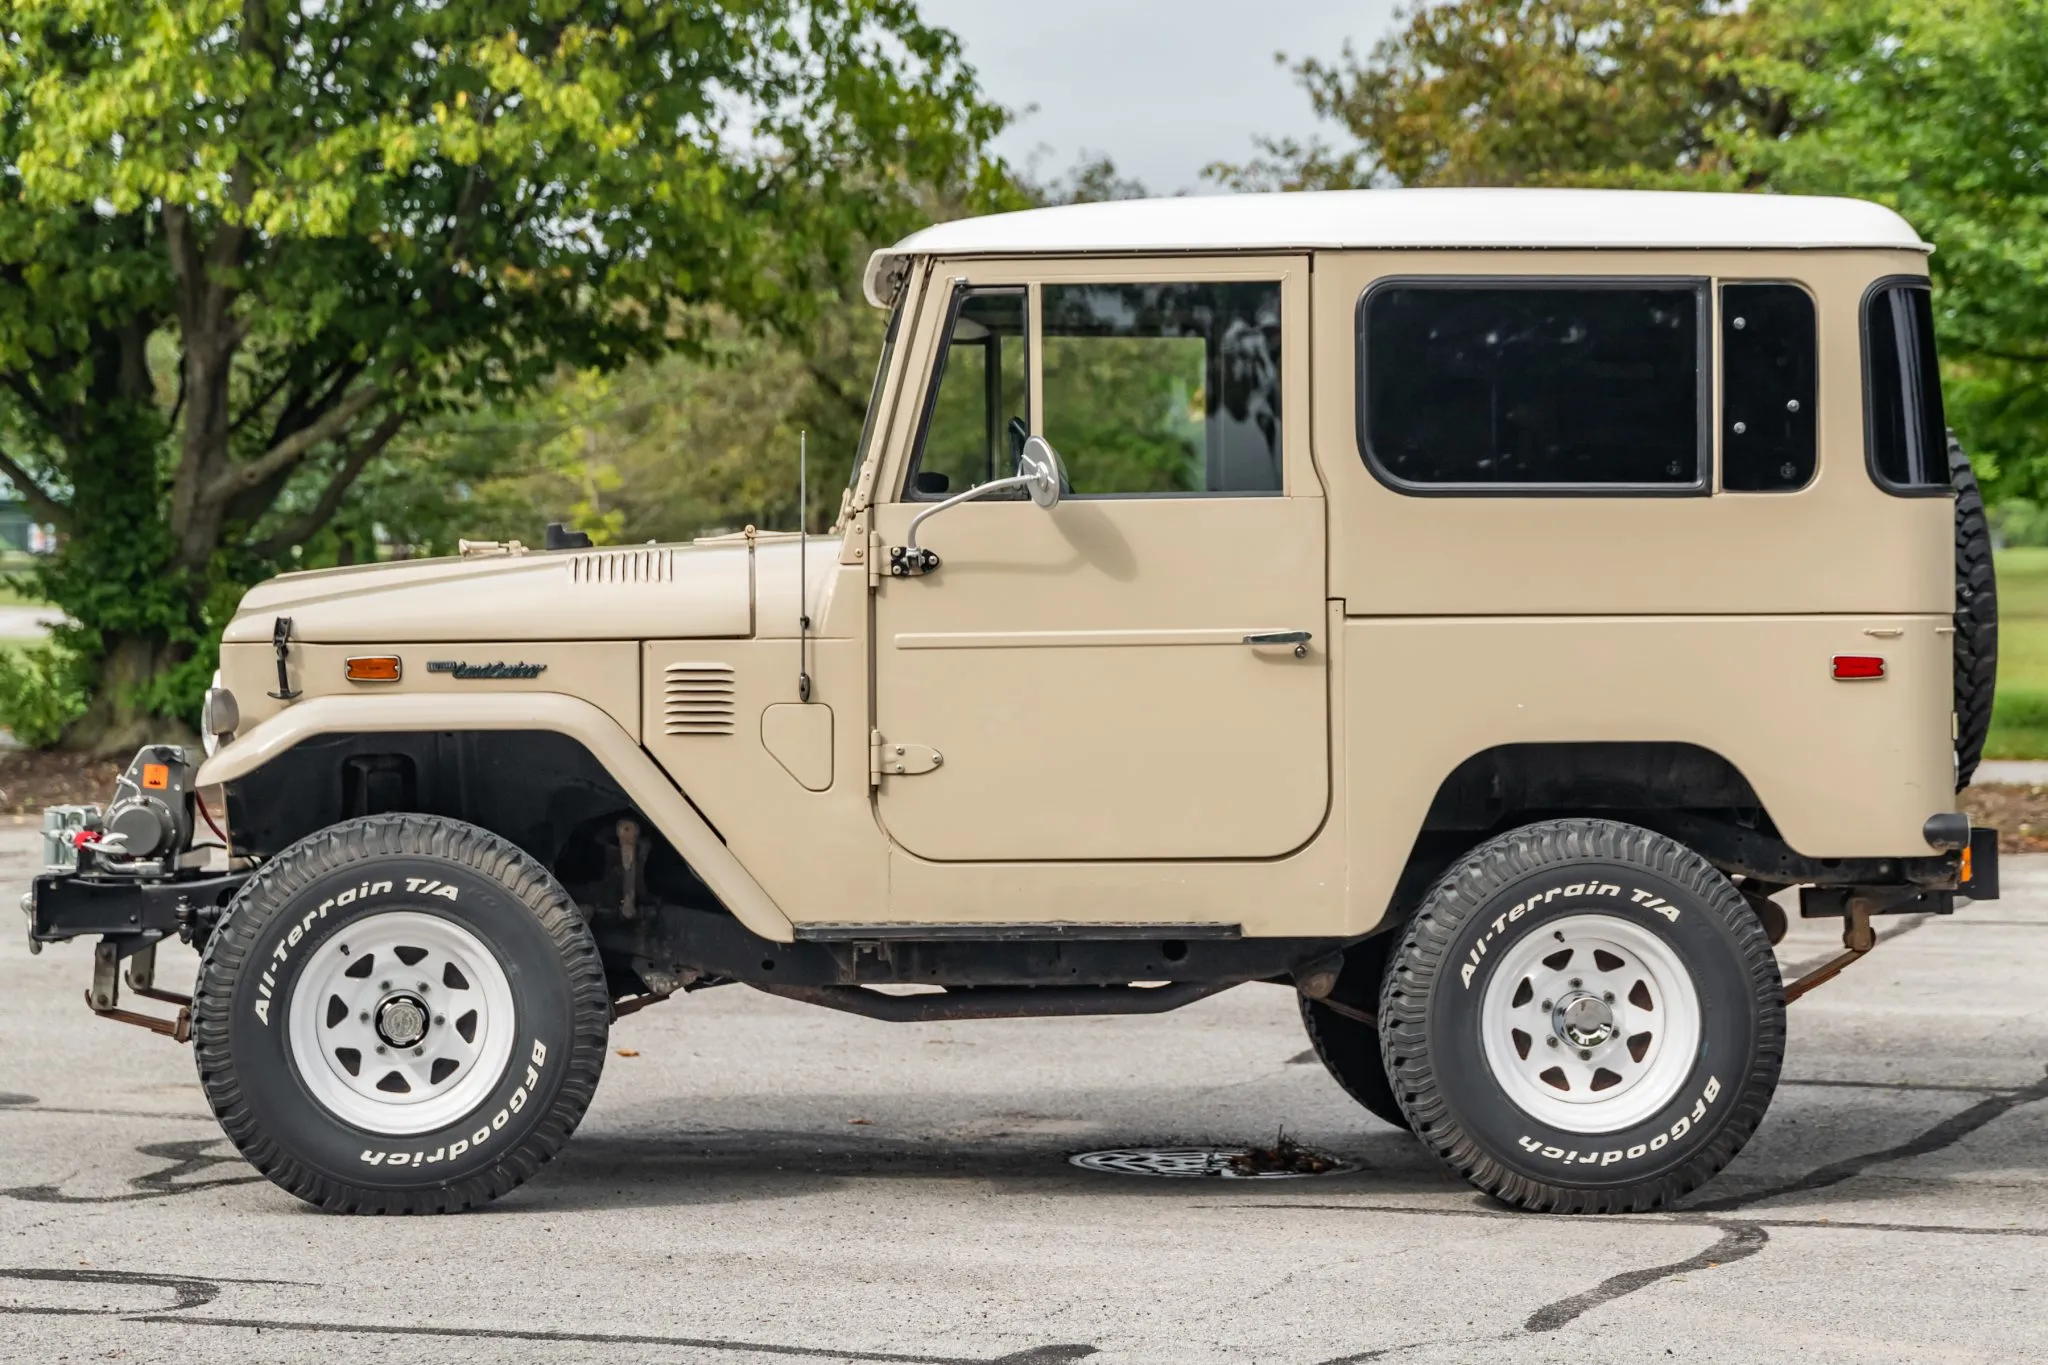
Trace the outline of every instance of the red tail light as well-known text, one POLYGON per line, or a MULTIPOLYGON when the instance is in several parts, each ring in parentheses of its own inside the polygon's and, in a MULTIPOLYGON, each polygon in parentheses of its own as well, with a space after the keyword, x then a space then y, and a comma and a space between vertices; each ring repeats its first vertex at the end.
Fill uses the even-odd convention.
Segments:
POLYGON ((1886 662, 1882 656, 1851 655, 1837 655, 1832 660, 1832 676, 1837 680, 1882 680, 1886 675, 1886 662))

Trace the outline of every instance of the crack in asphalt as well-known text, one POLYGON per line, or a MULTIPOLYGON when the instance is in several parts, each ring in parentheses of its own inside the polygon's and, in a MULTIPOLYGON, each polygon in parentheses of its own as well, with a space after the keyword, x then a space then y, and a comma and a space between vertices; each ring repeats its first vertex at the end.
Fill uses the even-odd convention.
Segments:
POLYGON ((167 1198, 235 1185, 258 1183, 265 1178, 260 1175, 229 1176, 178 1184, 178 1178, 220 1164, 241 1165, 240 1154, 212 1155, 205 1149, 226 1143, 224 1138, 211 1138, 144 1144, 133 1149, 140 1155, 170 1162, 167 1166, 128 1179, 129 1193, 93 1196, 66 1195, 56 1185, 47 1184, 0 1189, 0 1197, 47 1204, 110 1204, 167 1198))
POLYGON ((1824 1189, 1861 1175, 1872 1166, 1934 1153, 1954 1144, 2021 1105, 2048 1098, 2048 1073, 2025 1088, 1992 1095, 1899 1144, 1831 1162, 1799 1178, 1747 1194, 1705 1200, 1689 1206, 1684 1212, 1711 1213, 1739 1210, 1767 1200, 1824 1189))
POLYGON ((994 1357, 969 1357, 855 1350, 835 1347, 810 1347, 729 1339, 617 1333, 594 1333, 537 1329, 444 1327, 420 1324, 401 1325, 287 1320, 196 1317, 170 1312, 125 1316, 125 1322, 273 1331, 396 1337, 425 1337, 476 1340, 618 1345, 664 1346, 783 1357, 890 1363, 894 1365, 1047 1365, 1083 1359, 1098 1352, 1093 1345, 1048 1345, 994 1357))
POLYGON ((130 1118, 165 1119, 214 1123, 216 1118, 210 1113, 183 1113, 171 1111, 142 1111, 118 1109, 70 1107, 44 1105, 27 1096, 0 1096, 0 1112, 14 1112, 130 1118))
POLYGON ((780 1357, 875 1362, 891 1365, 1061 1365, 1097 1354, 1097 1348, 1087 1344, 1047 1344, 992 1357, 869 1351, 832 1347, 812 1347, 728 1339, 645 1334, 581 1332, 539 1329, 447 1327, 421 1324, 386 1324, 193 1316, 186 1311, 216 1302, 226 1284, 291 1285, 299 1282, 107 1270, 29 1267, 0 1269, 0 1280, 104 1286, 117 1284, 168 1289, 176 1299, 167 1309, 145 1312, 48 1305, 0 1305, 0 1314, 115 1317, 127 1323, 368 1336, 675 1347, 780 1357))
POLYGON ((1532 1333, 1556 1331, 1590 1310, 1665 1279, 1694 1270, 1702 1270, 1745 1259, 1761 1251, 1770 1239, 1766 1228, 1752 1223, 1734 1221, 1708 1223, 1723 1233, 1716 1243, 1694 1256, 1677 1262, 1618 1273, 1589 1291, 1553 1302, 1537 1310, 1524 1323, 1524 1331, 1532 1333))
POLYGON ((1945 1092, 1983 1094, 2006 1094, 2020 1088, 2009 1085, 1871 1081, 1817 1078, 1781 1078, 1778 1083, 1779 1087, 1790 1086, 1864 1089, 1912 1092, 1945 1092))

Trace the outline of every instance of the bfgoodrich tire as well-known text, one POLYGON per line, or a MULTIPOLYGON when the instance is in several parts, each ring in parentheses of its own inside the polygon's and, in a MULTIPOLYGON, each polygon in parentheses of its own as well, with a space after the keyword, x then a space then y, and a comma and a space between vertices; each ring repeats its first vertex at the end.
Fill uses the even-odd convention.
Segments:
POLYGON ((1394 957, 1382 996, 1379 1027, 1395 1094, 1417 1135, 1471 1184, 1514 1205, 1549 1212, 1628 1212, 1659 1208, 1696 1188, 1723 1168, 1753 1133, 1775 1089, 1784 1047, 1783 985, 1763 930, 1732 884, 1698 855, 1651 831, 1611 821, 1584 819, 1532 824, 1482 845, 1451 870, 1428 895, 1394 957))
POLYGON ((1952 433, 1948 439, 1949 476, 1955 499, 1956 533, 1956 602, 1954 614, 1954 696, 1958 790, 1969 785, 1980 761, 1991 723, 1997 674, 1998 624, 1995 575, 1990 532, 1982 497, 1969 458, 1952 433))
POLYGON ((1324 1002, 1302 996, 1301 1015, 1314 1052, 1341 1088, 1370 1114, 1397 1128, 1406 1130, 1410 1123, 1397 1102, 1387 1070, 1376 1025, 1346 1016, 1324 1002))
POLYGON ((472 825, 419 815, 382 815, 344 822, 305 839, 266 864, 241 890, 206 948, 195 993, 193 1035, 201 1084, 226 1133, 252 1165, 288 1192, 332 1212, 452 1212, 486 1203, 528 1179, 564 1145, 590 1101, 602 1067, 611 1008, 595 944, 572 902, 544 868, 511 844, 472 825))

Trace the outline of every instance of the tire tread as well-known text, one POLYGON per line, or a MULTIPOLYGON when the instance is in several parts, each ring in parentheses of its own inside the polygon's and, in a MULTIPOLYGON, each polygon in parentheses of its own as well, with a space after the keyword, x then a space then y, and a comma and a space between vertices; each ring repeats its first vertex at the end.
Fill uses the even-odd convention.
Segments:
POLYGON ((329 1212, 381 1214, 443 1213, 476 1209, 529 1179, 563 1147, 586 1111, 602 1072, 612 1004, 595 942, 572 901, 548 871, 520 848, 484 829, 445 818, 410 813, 360 817, 320 830, 264 864, 239 891, 204 948, 194 995, 192 1037, 200 1082, 225 1133, 252 1166, 288 1192, 329 1212), (257 902, 281 905, 338 865, 384 856, 429 856, 457 864, 494 882, 532 913, 554 944, 570 982, 574 1024, 566 1073, 546 1113, 490 1165, 446 1185, 404 1190, 374 1189, 338 1180, 298 1160, 260 1126, 244 1099, 230 1044, 229 995, 263 927, 247 907, 257 902))
POLYGON ((1451 869, 1425 899, 1393 957, 1380 1002, 1380 1035, 1397 1097, 1415 1133, 1444 1163, 1482 1191, 1525 1210, 1555 1213, 1628 1213, 1666 1207, 1721 1171, 1753 1134, 1770 1102, 1783 1060, 1786 1031, 1782 981, 1772 949, 1758 920, 1726 877, 1691 850, 1647 829, 1602 819, 1561 819, 1518 828, 1479 846, 1451 869), (1633 1186, 1589 1190, 1540 1181, 1505 1166, 1460 1125, 1449 1110, 1433 1064, 1426 1018, 1430 987, 1444 969, 1457 932, 1505 885, 1527 875, 1569 863, 1594 860, 1628 863, 1668 879, 1695 895, 1721 919, 1733 937, 1759 1007, 1754 1058, 1734 1092, 1726 1116, 1710 1140, 1684 1162, 1633 1186))

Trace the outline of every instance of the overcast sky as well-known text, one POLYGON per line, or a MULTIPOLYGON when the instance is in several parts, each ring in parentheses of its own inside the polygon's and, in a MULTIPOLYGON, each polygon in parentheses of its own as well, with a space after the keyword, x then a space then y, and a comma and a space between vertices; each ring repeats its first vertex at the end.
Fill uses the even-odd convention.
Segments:
POLYGON ((1122 174, 1139 179, 1155 194, 1204 190, 1200 169, 1211 161, 1249 159, 1255 135, 1338 138, 1334 128, 1318 126, 1306 97, 1273 55, 1336 57, 1347 37, 1363 49, 1388 30, 1395 0, 1066 0, 918 0, 926 19, 957 32, 987 94, 1023 115, 997 144, 1006 159, 1049 180, 1068 169, 1084 152, 1109 154, 1122 174))

